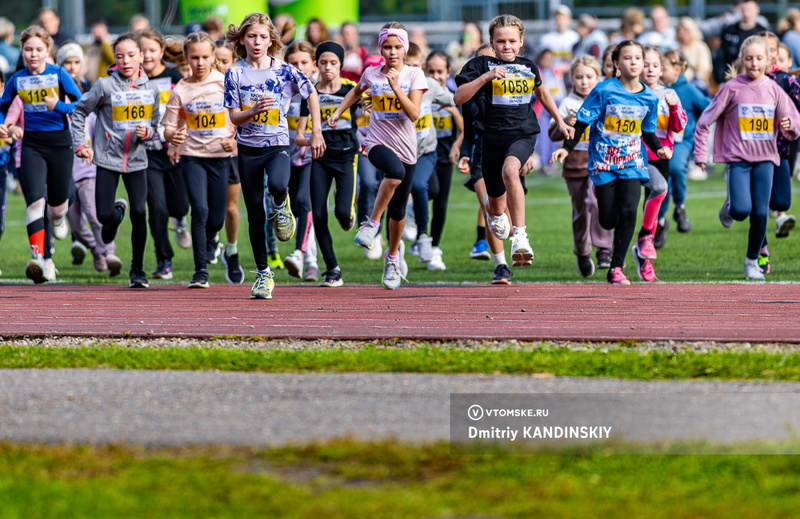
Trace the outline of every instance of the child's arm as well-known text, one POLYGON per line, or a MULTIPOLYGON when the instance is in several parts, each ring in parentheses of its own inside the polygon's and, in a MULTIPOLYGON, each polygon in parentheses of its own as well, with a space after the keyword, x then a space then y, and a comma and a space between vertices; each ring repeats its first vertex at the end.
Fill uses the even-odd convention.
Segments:
POLYGON ((477 79, 461 84, 457 89, 454 96, 454 101, 456 105, 462 105, 470 99, 486 84, 495 79, 501 79, 505 77, 507 68, 498 66, 479 76, 477 79))
POLYGON ((556 125, 567 139, 571 139, 575 133, 575 129, 566 124, 559 113, 558 108, 552 96, 547 88, 542 84, 535 88, 534 91, 537 98, 548 112, 556 123, 556 125))
MULTIPOLYGON (((706 161, 708 154, 708 148, 707 144, 709 128, 713 123, 717 121, 724 111, 727 106, 731 96, 731 88, 726 88, 727 84, 723 86, 703 113, 697 122, 695 129, 694 142, 694 161, 701 169, 705 169, 706 161)), ((722 125, 718 125, 716 131, 719 132, 723 131, 722 125)))
POLYGON ((149 89, 154 92, 154 102, 150 121, 149 125, 139 124, 141 125, 136 125, 136 136, 142 140, 147 140, 157 131, 161 117, 160 110, 160 101, 159 103, 160 94, 159 90, 151 84, 149 89))
POLYGON ((173 90, 165 107, 165 112, 163 116, 162 122, 164 126, 164 137, 171 145, 176 146, 182 145, 186 138, 188 132, 178 130, 178 124, 181 117, 181 112, 182 103, 179 95, 173 90))
POLYGON ((454 107, 445 107, 445 110, 451 113, 453 117, 453 120, 456 132, 456 136, 453 143, 449 157, 452 165, 457 165, 460 159, 461 146, 464 138, 464 119, 459 110, 454 107))
POLYGON ((671 93, 666 93, 665 100, 669 106, 670 110, 669 123, 669 131, 673 133, 679 133, 684 130, 688 121, 688 118, 679 100, 675 94, 671 93))
POLYGON ((92 149, 86 146, 85 131, 85 120, 89 113, 95 112, 100 105, 104 98, 103 86, 104 80, 98 80, 86 95, 75 105, 72 117, 72 135, 73 147, 77 156, 86 160, 90 165, 93 157, 92 149))
POLYGON ((779 93, 775 116, 781 120, 780 130, 787 139, 792 140, 796 140, 800 135, 800 113, 795 107, 790 97, 785 92, 781 91, 779 93))
POLYGON ((308 116, 300 116, 298 119, 297 129, 295 133, 294 141, 297 146, 304 147, 311 145, 311 138, 306 136, 304 131, 308 123, 308 116))
POLYGON ((400 73, 395 69, 390 69, 386 75, 387 80, 400 104, 402 110, 411 121, 416 121, 419 117, 422 98, 424 91, 423 89, 412 89, 407 96, 399 85, 399 77, 400 73))
MULTIPOLYGON (((352 89, 345 97, 340 105, 328 119, 327 123, 330 128, 335 129, 338 123, 338 119, 344 111, 348 109, 359 100, 361 96, 368 88, 360 83, 352 89)), ((298 128, 302 128, 299 125, 298 128)), ((313 118, 312 123, 313 125, 313 118)))
POLYGON ((5 123, 7 113, 14 99, 17 97, 16 82, 15 78, 13 76, 6 83, 2 96, 0 96, 0 139, 4 139, 8 137, 8 127, 5 123))

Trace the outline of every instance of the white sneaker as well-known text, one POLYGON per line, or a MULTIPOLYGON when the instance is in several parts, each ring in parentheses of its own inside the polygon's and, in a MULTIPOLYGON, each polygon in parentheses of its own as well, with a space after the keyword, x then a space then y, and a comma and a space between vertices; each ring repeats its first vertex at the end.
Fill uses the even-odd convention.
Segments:
POLYGON ((412 242, 416 240, 418 236, 418 232, 415 220, 411 217, 407 216, 402 236, 402 238, 410 242, 412 242))
POLYGON ((185 216, 179 221, 175 218, 171 218, 175 226, 174 229, 175 233, 174 237, 177 244, 184 249, 188 249, 192 247, 192 242, 191 231, 190 233, 188 222, 185 216))
POLYGON ((755 280, 764 281, 765 277, 761 269, 758 264, 758 260, 746 258, 744 264, 744 271, 745 275, 748 279, 755 280))
POLYGON ((527 237, 527 233, 520 233, 514 235, 511 239, 511 247, 512 267, 531 266, 534 255, 527 237))
POLYGON ((44 277, 47 281, 52 282, 56 280, 56 275, 59 273, 55 266, 53 260, 48 258, 49 259, 45 259, 44 266, 44 277))
POLYGON ((298 249, 283 259, 283 262, 288 274, 293 277, 298 278, 302 277, 304 262, 303 252, 298 249))
POLYGON ((410 255, 418 257, 419 255, 419 244, 417 240, 415 240, 415 241, 411 243, 411 245, 409 249, 409 253, 410 255))
POLYGON ((69 229, 66 220, 66 216, 60 217, 54 217, 52 221, 53 233, 54 237, 59 240, 65 240, 69 234, 69 229))
POLYGON ((35 255, 28 263, 26 267, 26 276, 36 284, 40 284, 47 281, 45 274, 45 262, 41 255, 35 255))
POLYGON ((367 259, 376 260, 381 259, 383 252, 383 242, 382 235, 378 234, 373 242, 373 247, 370 249, 365 249, 364 254, 367 259))
POLYGON ((788 214, 784 214, 777 217, 776 222, 776 229, 775 233, 776 237, 781 238, 789 237, 788 236, 791 230, 793 230, 796 224, 796 220, 794 216, 788 214))
POLYGON ((379 231, 379 225, 373 224, 368 220, 361 224, 354 240, 357 244, 368 249, 372 248, 376 237, 379 231))
POLYGON ((498 216, 492 216, 488 211, 489 204, 488 193, 484 197, 484 206, 486 210, 487 227, 498 239, 503 240, 508 238, 511 230, 511 226, 507 215, 504 213, 498 216))
POLYGON ((418 262, 428 262, 433 258, 433 254, 432 237, 424 233, 419 235, 416 242, 418 247, 419 257, 418 262))
POLYGON ((428 270, 434 271, 441 270, 441 271, 446 270, 446 266, 442 258, 443 254, 442 250, 438 247, 433 247, 431 260, 427 262, 427 266, 428 270))
POLYGON ((708 179, 708 173, 693 163, 691 163, 687 171, 687 179, 695 181, 703 181, 708 179))
POLYGON ((405 244, 401 238, 399 246, 398 258, 399 267, 401 276, 404 278, 408 275, 408 265, 405 259, 405 244))
POLYGON ((384 254, 385 259, 384 274, 383 272, 382 285, 387 289, 394 290, 400 287, 402 275, 400 269, 399 261, 392 261, 388 259, 388 254, 384 254))

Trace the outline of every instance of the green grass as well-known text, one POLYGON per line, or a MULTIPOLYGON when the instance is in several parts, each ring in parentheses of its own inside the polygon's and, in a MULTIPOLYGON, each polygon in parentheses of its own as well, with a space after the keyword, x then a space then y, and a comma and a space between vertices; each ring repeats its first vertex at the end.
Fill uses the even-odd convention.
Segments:
POLYGON ((461 373, 508 374, 522 375, 606 377, 647 380, 716 379, 800 381, 800 357, 796 353, 732 352, 685 353, 627 351, 623 349, 602 349, 583 351, 546 347, 531 350, 505 349, 481 349, 473 350, 424 347, 405 349, 370 347, 354 350, 331 349, 297 350, 231 350, 211 348, 123 348, 110 344, 104 347, 55 348, 0 346, 0 368, 58 368, 202 370, 285 373, 290 372, 389 372, 454 374, 461 373))
MULTIPOLYGON (((724 282, 743 280, 742 266, 746 245, 747 223, 738 223, 731 229, 722 228, 716 216, 725 192, 724 183, 718 173, 705 182, 690 182, 687 211, 694 224, 693 232, 678 234, 672 225, 666 247, 660 251, 656 266, 659 279, 670 282, 724 282)), ((575 269, 571 231, 571 207, 563 179, 532 176, 528 178, 527 223, 536 257, 533 268, 514 269, 514 282, 582 282, 575 269)), ((492 278, 492 262, 471 260, 467 256, 475 239, 477 204, 474 195, 463 187, 463 178, 456 173, 442 247, 447 268, 445 272, 430 272, 410 255, 409 281, 416 283, 453 282, 487 282, 492 278)), ((21 196, 10 194, 6 213, 7 229, 2 241, 0 264, 5 279, 24 279, 24 267, 29 259, 24 221, 24 203, 21 196)), ((330 224, 345 283, 380 283, 381 262, 364 259, 363 251, 352 242, 355 231, 342 232, 331 217, 330 224)), ((780 240, 773 238, 774 222, 770 222, 768 233, 774 273, 769 276, 770 281, 800 281, 800 242, 796 236, 780 240)), ((56 242, 55 263, 60 272, 59 280, 69 282, 109 282, 107 275, 96 274, 88 262, 80 267, 70 264, 69 242, 56 242)), ((175 247, 174 282, 189 282, 193 270, 191 251, 175 247)), ((242 223, 239 233, 240 255, 249 280, 254 279, 249 272, 255 268, 247 234, 246 214, 241 203, 242 223)), ((130 223, 126 218, 117 241, 119 254, 128 268, 130 259, 130 223)), ((154 270, 155 260, 152 237, 148 236, 145 265, 148 274, 154 270)), ((210 266, 211 283, 224 283, 222 263, 210 266)), ((275 277, 278 283, 298 282, 280 270, 275 277)), ((293 243, 283 243, 280 251, 284 257, 293 249, 293 243)), ((636 278, 632 259, 628 256, 628 277, 636 278)), ((602 270, 589 281, 605 282, 602 270)), ((113 282, 127 282, 127 276, 122 275, 113 282)), ((121 186, 119 195, 126 196, 121 186)))
POLYGON ((452 456, 447 442, 423 446, 393 441, 370 443, 341 439, 324 443, 264 450, 197 447, 171 450, 118 447, 25 446, 0 443, 0 518, 147 517, 193 518, 200 517, 364 518, 591 517, 665 519, 795 517, 800 503, 800 467, 793 456, 707 456, 551 455, 512 456, 498 450, 494 455, 452 456))

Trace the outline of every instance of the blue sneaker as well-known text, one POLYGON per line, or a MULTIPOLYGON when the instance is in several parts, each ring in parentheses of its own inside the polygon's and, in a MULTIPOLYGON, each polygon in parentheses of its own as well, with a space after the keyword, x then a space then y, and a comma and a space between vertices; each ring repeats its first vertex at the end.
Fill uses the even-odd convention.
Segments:
POLYGON ((477 241, 476 241, 470 253, 470 259, 486 260, 490 260, 492 256, 489 250, 487 241, 482 239, 477 241))

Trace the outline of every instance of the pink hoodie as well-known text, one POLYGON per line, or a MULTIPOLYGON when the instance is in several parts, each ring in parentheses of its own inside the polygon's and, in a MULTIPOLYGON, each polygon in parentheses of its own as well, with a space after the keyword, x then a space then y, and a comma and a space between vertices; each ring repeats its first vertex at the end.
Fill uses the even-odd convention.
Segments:
POLYGON ((778 130, 791 140, 797 139, 800 134, 800 115, 789 97, 776 82, 765 75, 756 81, 743 74, 723 85, 698 121, 695 132, 694 160, 698 163, 705 163, 707 159, 707 143, 709 126, 717 120, 714 145, 714 162, 727 163, 742 161, 751 163, 769 161, 779 166, 780 162, 776 141, 778 130), (790 130, 784 132, 779 121, 787 116, 791 122, 790 130))

